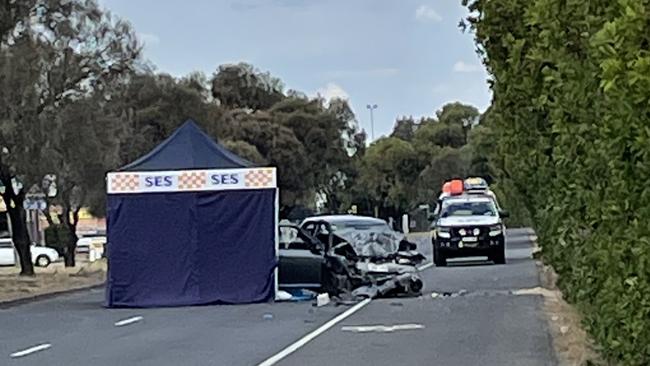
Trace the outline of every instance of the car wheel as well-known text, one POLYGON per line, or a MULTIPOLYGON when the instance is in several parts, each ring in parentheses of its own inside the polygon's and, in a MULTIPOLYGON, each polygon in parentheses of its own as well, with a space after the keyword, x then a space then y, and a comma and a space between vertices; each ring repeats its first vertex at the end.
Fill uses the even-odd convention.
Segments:
POLYGON ((500 247, 494 251, 491 257, 491 260, 496 264, 506 264, 505 249, 504 247, 500 247))
POLYGON ((36 261, 36 265, 40 267, 48 267, 51 262, 51 261, 48 256, 43 255, 41 255, 37 257, 36 261))
POLYGON ((434 255, 433 253, 434 259, 434 263, 436 266, 437 267, 443 267, 447 265, 447 261, 445 256, 439 252, 438 248, 434 247, 434 255))

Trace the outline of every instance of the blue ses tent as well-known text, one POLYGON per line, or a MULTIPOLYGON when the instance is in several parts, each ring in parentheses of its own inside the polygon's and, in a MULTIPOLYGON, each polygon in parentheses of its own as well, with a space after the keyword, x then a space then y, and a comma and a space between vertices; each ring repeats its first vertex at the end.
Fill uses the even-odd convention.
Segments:
POLYGON ((278 191, 275 168, 259 168, 230 152, 212 140, 191 119, 148 154, 115 172, 107 175, 107 209, 108 265, 106 300, 108 307, 145 307, 193 305, 223 303, 246 303, 267 301, 273 299, 277 286, 277 250, 278 191))

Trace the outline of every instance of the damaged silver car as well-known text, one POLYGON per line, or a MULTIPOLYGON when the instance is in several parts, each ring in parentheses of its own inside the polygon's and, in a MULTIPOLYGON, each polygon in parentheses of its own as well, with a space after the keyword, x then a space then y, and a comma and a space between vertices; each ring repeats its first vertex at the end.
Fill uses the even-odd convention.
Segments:
POLYGON ((416 266, 424 261, 425 257, 416 251, 416 246, 405 239, 404 235, 394 231, 383 221, 378 219, 347 215, 308 218, 300 227, 289 225, 280 225, 281 239, 279 273, 280 287, 285 289, 302 288, 327 293, 331 296, 351 300, 359 298, 397 296, 418 296, 423 286, 416 266))

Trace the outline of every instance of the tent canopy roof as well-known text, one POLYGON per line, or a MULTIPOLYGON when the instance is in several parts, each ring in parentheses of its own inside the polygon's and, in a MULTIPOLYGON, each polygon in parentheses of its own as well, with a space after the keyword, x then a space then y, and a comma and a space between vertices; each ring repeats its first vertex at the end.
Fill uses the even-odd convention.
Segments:
POLYGON ((254 164, 236 155, 217 143, 201 130, 193 120, 189 119, 169 137, 147 154, 133 162, 119 169, 118 171, 156 171, 212 169, 227 169, 253 167, 254 164))

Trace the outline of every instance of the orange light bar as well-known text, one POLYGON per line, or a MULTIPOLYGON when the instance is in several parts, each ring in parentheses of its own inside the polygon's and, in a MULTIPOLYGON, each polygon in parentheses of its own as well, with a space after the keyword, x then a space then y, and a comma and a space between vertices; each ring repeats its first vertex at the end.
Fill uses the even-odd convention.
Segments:
POLYGON ((464 184, 463 180, 453 180, 450 182, 450 191, 449 193, 453 195, 459 195, 463 193, 464 189, 464 184))

